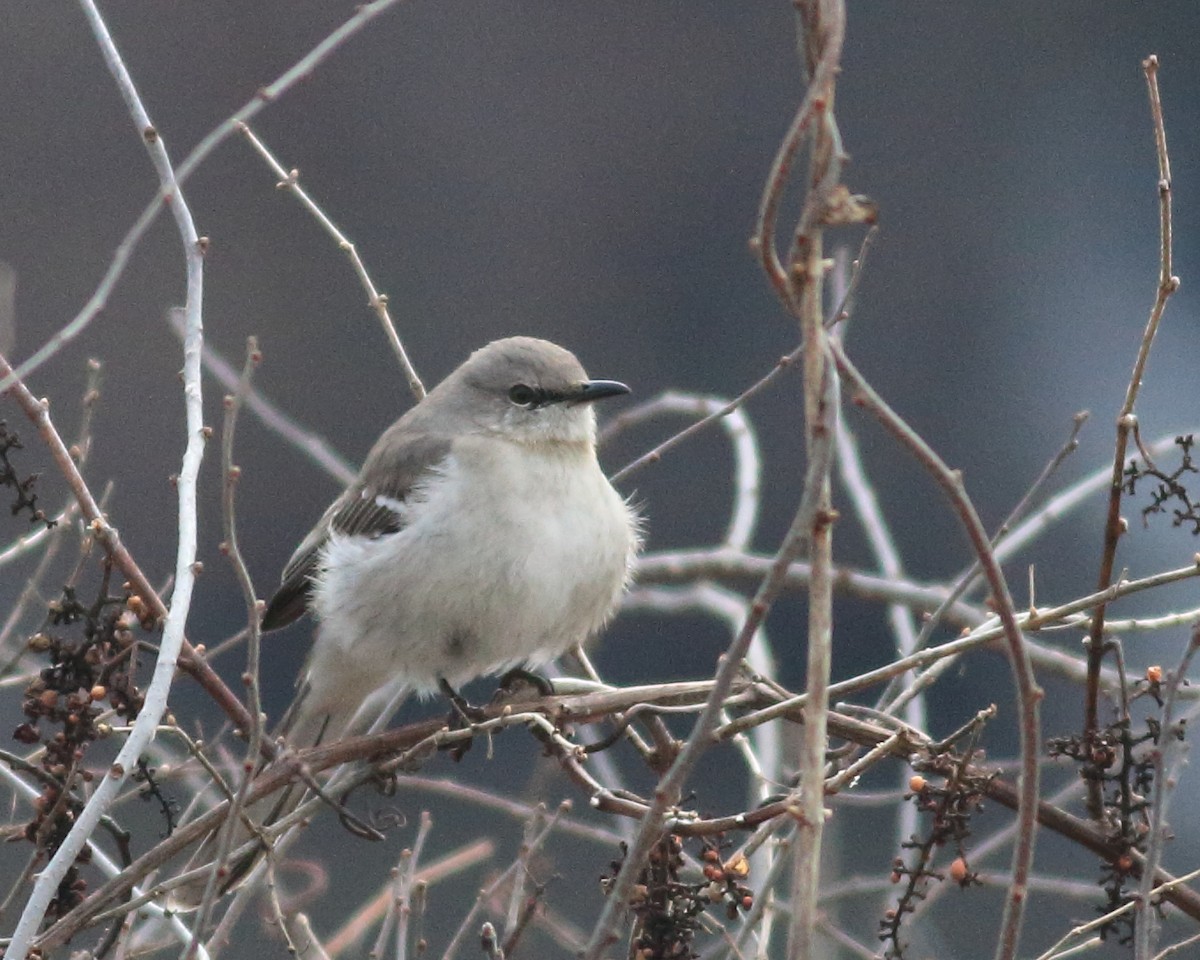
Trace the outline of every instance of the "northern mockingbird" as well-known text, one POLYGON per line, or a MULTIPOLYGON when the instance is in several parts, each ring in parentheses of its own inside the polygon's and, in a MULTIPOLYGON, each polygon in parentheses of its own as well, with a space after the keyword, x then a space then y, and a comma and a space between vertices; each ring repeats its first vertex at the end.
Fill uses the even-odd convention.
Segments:
POLYGON ((356 480, 329 508, 294 553, 261 622, 264 631, 286 626, 311 608, 318 621, 317 634, 287 730, 288 741, 300 747, 344 734, 365 700, 395 680, 422 694, 524 664, 542 664, 595 634, 611 616, 628 581, 638 542, 636 515, 603 474, 596 459, 594 401, 630 392, 623 383, 590 379, 573 353, 541 339, 514 337, 493 342, 476 352, 379 437, 356 480))
MULTIPOLYGON (((319 624, 295 701, 282 726, 289 743, 297 748, 342 736, 367 718, 363 705, 400 685, 421 694, 521 665, 544 663, 594 635, 612 615, 627 584, 639 542, 638 516, 603 475, 596 458, 594 401, 630 392, 621 382, 590 379, 573 353, 552 343, 526 336, 493 341, 474 354, 380 436, 355 481, 328 509, 293 554, 261 622, 264 631, 286 626, 311 609, 319 624)), ((245 874, 248 863, 229 872, 245 874)))

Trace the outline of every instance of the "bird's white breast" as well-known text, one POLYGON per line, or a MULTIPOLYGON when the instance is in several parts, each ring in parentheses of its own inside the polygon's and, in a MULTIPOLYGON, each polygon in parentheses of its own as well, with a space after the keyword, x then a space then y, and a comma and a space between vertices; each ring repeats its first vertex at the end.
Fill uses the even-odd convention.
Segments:
POLYGON ((418 690, 429 690, 443 677, 453 685, 524 662, 544 662, 596 632, 614 610, 625 584, 638 541, 632 512, 602 474, 590 449, 582 444, 523 445, 487 436, 458 439, 449 457, 403 504, 404 530, 374 539, 334 536, 323 552, 314 600, 321 627, 309 674, 323 670, 367 692, 398 676, 418 690))

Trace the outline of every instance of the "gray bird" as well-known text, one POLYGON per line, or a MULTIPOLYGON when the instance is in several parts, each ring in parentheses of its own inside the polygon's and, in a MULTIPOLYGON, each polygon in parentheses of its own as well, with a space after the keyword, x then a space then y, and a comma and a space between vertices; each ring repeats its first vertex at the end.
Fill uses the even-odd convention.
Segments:
POLYGON ((636 515, 603 475, 596 458, 594 401, 630 392, 621 382, 589 379, 573 353, 541 339, 515 337, 493 342, 476 352, 379 438, 355 481, 329 508, 293 554, 261 623, 264 631, 286 626, 311 608, 319 624, 295 710, 288 722, 288 738, 297 747, 342 734, 369 696, 395 680, 422 694, 520 665, 544 663, 595 634, 611 616, 628 581, 639 540, 636 515))
MULTIPOLYGON (((640 544, 638 516, 603 475, 596 457, 594 401, 630 392, 621 382, 589 379, 575 355, 550 341, 515 336, 480 348, 378 439, 355 481, 329 508, 294 553, 261 622, 264 631, 286 626, 311 609, 319 625, 295 700, 282 725, 289 744, 299 748, 345 735, 370 720, 383 695, 400 687, 425 693, 518 666, 543 664, 596 634, 617 608, 640 544)), ((175 906, 188 905, 183 888, 175 906)))

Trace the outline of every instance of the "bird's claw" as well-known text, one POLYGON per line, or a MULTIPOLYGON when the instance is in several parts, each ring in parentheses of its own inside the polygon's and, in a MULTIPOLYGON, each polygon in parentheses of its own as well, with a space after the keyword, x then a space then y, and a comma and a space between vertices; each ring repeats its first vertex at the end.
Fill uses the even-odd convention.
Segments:
POLYGON ((552 681, 536 673, 520 668, 512 668, 500 677, 497 690, 492 699, 492 704, 502 704, 507 702, 531 700, 551 696, 555 692, 552 681))

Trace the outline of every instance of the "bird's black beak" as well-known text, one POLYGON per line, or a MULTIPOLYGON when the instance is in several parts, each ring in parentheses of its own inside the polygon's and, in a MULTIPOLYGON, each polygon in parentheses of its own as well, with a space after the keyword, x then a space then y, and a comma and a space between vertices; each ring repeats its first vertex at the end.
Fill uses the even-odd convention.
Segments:
POLYGON ((605 398, 628 394, 632 391, 628 386, 620 382, 608 380, 590 380, 581 384, 576 395, 573 399, 575 403, 589 403, 605 398))

